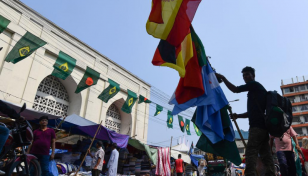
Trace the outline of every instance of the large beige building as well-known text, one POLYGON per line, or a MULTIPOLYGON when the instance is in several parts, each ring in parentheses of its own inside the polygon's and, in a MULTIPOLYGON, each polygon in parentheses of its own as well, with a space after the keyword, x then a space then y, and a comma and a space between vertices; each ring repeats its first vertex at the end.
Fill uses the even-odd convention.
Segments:
POLYGON ((149 105, 144 103, 140 104, 136 103, 131 114, 126 114, 120 110, 127 97, 127 89, 131 90, 139 95, 150 98, 150 85, 129 72, 108 58, 76 38, 21 2, 16 0, 0 0, 0 14, 11 21, 6 30, 0 36, 0 47, 3 47, 0 53, 0 99, 8 101, 20 105, 26 102, 28 107, 40 111, 61 116, 76 114, 97 123, 103 120, 103 125, 122 134, 126 134, 135 137, 143 142, 147 142, 149 105), (16 43, 28 30, 48 43, 39 49, 27 58, 16 64, 8 63, 3 60, 16 43), (55 77, 50 75, 53 70, 53 66, 60 50, 66 53, 77 60, 77 64, 71 75, 64 81, 55 77), (76 88, 84 73, 87 65, 100 73, 100 78, 97 85, 91 87, 78 94, 74 93, 76 88), (112 79, 120 84, 122 90, 106 104, 96 97, 109 85, 108 78, 112 79))

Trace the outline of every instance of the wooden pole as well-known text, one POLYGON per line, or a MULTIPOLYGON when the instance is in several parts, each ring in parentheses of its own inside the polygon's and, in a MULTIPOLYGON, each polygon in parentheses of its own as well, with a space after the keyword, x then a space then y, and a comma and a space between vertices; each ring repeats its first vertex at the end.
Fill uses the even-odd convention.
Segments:
POLYGON ((170 156, 171 158, 171 154, 172 142, 173 136, 171 136, 170 151, 170 156))
POLYGON ((98 132, 101 127, 102 121, 101 121, 94 136, 88 149, 86 152, 86 153, 77 171, 76 172, 75 176, 77 176, 78 173, 81 167, 82 166, 87 155, 89 150, 90 150, 95 139, 98 132))
POLYGON ((230 105, 228 109, 230 113, 230 115, 231 117, 234 122, 235 125, 240 136, 245 148, 247 147, 246 143, 243 137, 239 127, 236 121, 236 120, 233 115, 231 106, 230 105))
POLYGON ((59 124, 56 129, 60 129, 59 128, 61 125, 65 120, 67 116, 63 118, 63 119, 59 124))

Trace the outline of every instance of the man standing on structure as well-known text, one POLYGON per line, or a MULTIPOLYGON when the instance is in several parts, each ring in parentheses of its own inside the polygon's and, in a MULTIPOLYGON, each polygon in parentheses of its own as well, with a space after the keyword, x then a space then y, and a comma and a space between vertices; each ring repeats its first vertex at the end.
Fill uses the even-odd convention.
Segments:
POLYGON ((222 80, 228 88, 228 89, 234 93, 244 92, 248 91, 247 112, 242 114, 233 114, 233 118, 249 118, 249 135, 248 142, 245 155, 246 155, 246 163, 245 176, 255 176, 256 172, 256 165, 258 154, 259 153, 262 161, 266 168, 266 176, 275 176, 274 165, 270 149, 269 142, 269 134, 266 128, 265 124, 264 115, 266 104, 266 95, 267 91, 259 82, 255 81, 255 69, 251 67, 245 67, 242 71, 243 78, 246 84, 237 87, 228 81, 224 76, 220 74, 216 74, 217 78, 222 80), (259 106, 261 109, 260 111, 259 106))

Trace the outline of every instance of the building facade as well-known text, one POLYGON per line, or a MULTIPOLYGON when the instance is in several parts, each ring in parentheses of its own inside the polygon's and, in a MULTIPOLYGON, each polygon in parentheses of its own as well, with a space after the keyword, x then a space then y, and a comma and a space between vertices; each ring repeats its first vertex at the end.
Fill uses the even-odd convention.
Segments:
POLYGON ((76 38, 18 0, 0 0, 0 14, 11 21, 6 30, 0 35, 0 46, 2 49, 0 52, 0 99, 19 105, 26 103, 28 108, 64 117, 68 115, 75 114, 97 123, 103 122, 104 126, 119 133, 135 137, 143 142, 147 142, 147 130, 149 114, 149 104, 142 103, 142 104, 135 103, 132 113, 128 114, 121 111, 121 108, 127 97, 127 89, 145 97, 150 98, 150 85, 129 72, 108 58, 76 38), (21 61, 15 64, 5 62, 4 59, 16 43, 27 31, 28 31, 47 42, 47 44, 35 51, 32 55, 21 61), (77 60, 76 66, 71 75, 65 80, 59 79, 51 75, 53 70, 53 66, 60 50, 69 55, 77 60), (101 73, 97 84, 77 94, 75 92, 77 86, 85 72, 87 66, 101 73), (121 90, 118 94, 106 103, 97 98, 100 93, 109 86, 108 77, 120 84, 121 90))
POLYGON ((281 89, 282 91, 283 96, 288 98, 291 101, 292 105, 293 118, 292 125, 293 129, 295 130, 298 135, 299 142, 301 143, 301 139, 305 137, 308 137, 308 81, 308 77, 303 76, 299 78, 293 79, 287 84, 286 81, 282 81, 281 89))

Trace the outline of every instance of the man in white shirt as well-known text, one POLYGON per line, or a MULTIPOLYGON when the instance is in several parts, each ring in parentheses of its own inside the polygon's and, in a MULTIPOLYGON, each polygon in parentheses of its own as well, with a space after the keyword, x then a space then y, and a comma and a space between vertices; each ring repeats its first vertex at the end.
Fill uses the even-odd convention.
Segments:
POLYGON ((112 146, 112 150, 111 154, 107 167, 108 173, 107 171, 107 176, 117 176, 117 169, 118 163, 119 153, 116 148, 117 148, 117 143, 113 143, 112 146))
POLYGON ((91 164, 92 172, 92 176, 99 176, 101 171, 102 171, 104 158, 105 153, 103 149, 102 150, 102 145, 103 145, 101 141, 100 141, 96 143, 96 148, 98 149, 94 156, 90 153, 90 151, 88 152, 93 159, 91 164))

